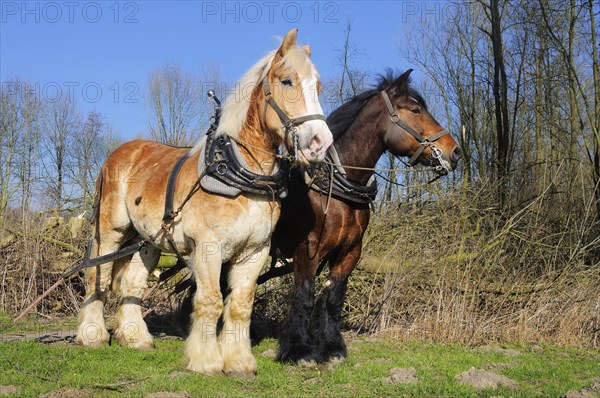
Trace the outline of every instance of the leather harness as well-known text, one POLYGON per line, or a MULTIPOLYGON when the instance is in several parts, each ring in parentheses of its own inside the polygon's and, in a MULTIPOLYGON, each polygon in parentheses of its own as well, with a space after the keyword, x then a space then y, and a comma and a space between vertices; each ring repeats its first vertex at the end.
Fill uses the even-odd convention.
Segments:
MULTIPOLYGON (((211 121, 211 125, 207 133, 206 151, 205 155, 206 169, 198 178, 190 191, 178 208, 174 210, 174 193, 177 177, 184 163, 190 156, 189 151, 178 160, 169 175, 166 188, 165 207, 163 215, 161 228, 151 239, 145 239, 122 248, 115 252, 90 259, 91 239, 88 243, 82 263, 67 271, 61 278, 65 279, 85 268, 93 267, 131 255, 139 251, 151 241, 155 241, 162 232, 178 259, 177 264, 161 274, 160 281, 166 280, 188 265, 182 254, 178 249, 172 235, 173 222, 186 203, 201 187, 200 183, 203 177, 208 175, 224 183, 235 187, 245 192, 254 194, 283 197, 287 192, 287 185, 289 177, 289 161, 295 161, 298 150, 298 138, 296 134, 296 127, 307 121, 314 120, 326 120, 323 114, 312 114, 291 119, 273 98, 266 76, 263 82, 263 88, 265 96, 265 118, 267 105, 272 107, 282 123, 285 134, 285 148, 291 142, 293 146, 293 154, 285 159, 280 156, 276 156, 278 170, 272 175, 263 175, 254 173, 243 166, 233 147, 236 143, 226 134, 215 137, 221 114, 221 103, 211 90, 207 95, 216 103, 215 114, 211 121)), ((100 174, 99 189, 95 199, 93 221, 97 223, 97 215, 102 184, 102 175, 100 174)))
POLYGON ((361 205, 368 204, 372 204, 376 197, 378 188, 376 179, 373 176, 365 186, 352 181, 347 178, 346 172, 341 164, 335 147, 332 144, 327 151, 326 158, 329 162, 316 166, 305 168, 305 181, 312 190, 328 195, 330 192, 333 197, 361 205))
POLYGON ((220 135, 215 137, 213 132, 207 135, 207 140, 205 146, 205 173, 227 185, 235 187, 242 191, 262 195, 278 196, 283 197, 287 194, 287 187, 289 171, 289 163, 284 159, 280 158, 276 158, 277 171, 271 175, 256 174, 243 166, 234 149, 235 142, 227 135, 220 135))

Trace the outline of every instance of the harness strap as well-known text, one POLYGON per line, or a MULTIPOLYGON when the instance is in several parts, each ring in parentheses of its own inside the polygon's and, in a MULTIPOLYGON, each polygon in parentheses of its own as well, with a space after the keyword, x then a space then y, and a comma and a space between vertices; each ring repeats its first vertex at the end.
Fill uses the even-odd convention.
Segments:
POLYGON ((186 159, 190 156, 189 151, 185 155, 178 160, 169 175, 166 190, 165 208, 162 221, 165 223, 172 219, 173 215, 173 201, 175 186, 178 174, 186 159))
POLYGON ((349 180, 343 167, 340 162, 339 156, 333 144, 327 151, 326 158, 331 161, 322 165, 306 167, 304 170, 305 174, 305 181, 309 188, 321 193, 340 199, 346 200, 356 204, 362 205, 367 204, 372 206, 377 194, 377 180, 372 177, 367 183, 367 185, 362 185, 349 180))
POLYGON ((200 175, 193 186, 177 209, 173 211, 173 204, 174 190, 177 177, 185 160, 191 155, 188 151, 186 154, 179 159, 171 171, 168 179, 165 203, 165 209, 163 217, 163 223, 157 235, 162 231, 164 231, 165 237, 171 249, 177 255, 179 268, 177 270, 184 268, 184 267, 189 265, 177 247, 172 234, 172 228, 175 217, 179 214, 185 205, 200 188, 200 181, 204 176, 204 174, 200 175))
MULTIPOLYGON (((266 76, 263 82, 263 87, 264 93, 266 97, 265 101, 270 105, 277 114, 284 125, 284 126, 297 126, 307 121, 314 120, 319 120, 326 121, 324 114, 312 114, 299 117, 295 118, 290 118, 276 102, 273 98, 269 83, 268 82, 266 76)), ((266 107, 265 110, 266 113, 266 107)))
POLYGON ((130 255, 140 251, 147 242, 145 239, 141 241, 122 248, 115 252, 101 256, 91 259, 88 257, 80 264, 64 274, 61 278, 66 279, 75 273, 83 269, 96 266, 119 259, 130 255))

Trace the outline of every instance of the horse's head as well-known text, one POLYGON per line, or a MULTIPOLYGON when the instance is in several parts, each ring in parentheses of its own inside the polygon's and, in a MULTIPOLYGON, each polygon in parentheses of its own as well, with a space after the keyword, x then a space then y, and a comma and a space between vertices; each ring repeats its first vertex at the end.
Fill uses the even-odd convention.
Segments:
POLYGON ((296 46, 297 29, 292 29, 285 37, 280 47, 275 53, 270 67, 263 81, 263 93, 265 97, 263 115, 266 126, 269 130, 276 131, 280 139, 290 153, 297 156, 299 161, 305 164, 322 161, 328 148, 333 142, 332 134, 326 123, 318 97, 321 87, 317 72, 310 58, 310 50, 308 46, 300 47, 296 46))
POLYGON ((459 160, 462 156, 462 150, 452 137, 434 118, 428 111, 423 98, 410 85, 411 68, 389 84, 382 83, 379 88, 382 92, 381 100, 386 110, 386 116, 391 122, 382 138, 385 145, 394 155, 411 157, 409 164, 419 163, 436 167, 439 174, 445 175, 456 168, 459 160))

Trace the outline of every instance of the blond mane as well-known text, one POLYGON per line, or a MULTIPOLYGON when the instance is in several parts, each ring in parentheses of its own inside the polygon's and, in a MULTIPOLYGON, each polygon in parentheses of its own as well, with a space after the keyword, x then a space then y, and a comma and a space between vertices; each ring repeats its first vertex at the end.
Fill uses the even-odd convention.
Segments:
MULTIPOLYGON (((271 67, 276 51, 272 51, 261 59, 248 71, 243 75, 235 87, 235 91, 228 96, 224 102, 222 109, 222 115, 215 135, 227 134, 232 137, 237 138, 242 130, 246 121, 252 95, 255 88, 260 84, 267 74, 271 67)), ((318 78, 318 73, 307 53, 300 46, 289 50, 280 62, 284 68, 290 68, 305 76, 315 74, 318 78)), ((198 151, 203 141, 202 139, 190 152, 192 154, 198 151)))

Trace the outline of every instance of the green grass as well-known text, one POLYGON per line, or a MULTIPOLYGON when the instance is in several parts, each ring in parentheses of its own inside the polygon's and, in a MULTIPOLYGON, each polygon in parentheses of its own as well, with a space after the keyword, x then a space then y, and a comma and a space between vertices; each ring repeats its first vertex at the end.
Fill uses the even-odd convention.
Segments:
POLYGON ((304 396, 346 397, 352 396, 487 397, 491 396, 532 397, 558 397, 570 390, 578 390, 600 381, 600 352, 596 350, 545 348, 543 353, 535 353, 526 347, 511 347, 522 353, 517 356, 508 356, 499 352, 455 345, 441 345, 425 343, 401 343, 391 339, 375 340, 359 337, 349 343, 349 358, 343 363, 333 366, 321 365, 315 370, 277 363, 261 354, 266 350, 276 348, 275 340, 266 340, 254 348, 258 363, 258 378, 252 381, 243 381, 224 377, 206 377, 187 372, 182 365, 183 341, 156 339, 156 350, 140 352, 115 345, 97 349, 86 349, 60 343, 49 345, 29 341, 0 343, 0 385, 19 386, 19 396, 32 397, 63 387, 88 389, 93 396, 112 396, 143 397, 152 392, 165 391, 186 391, 193 397, 304 396), (459 383, 454 376, 472 367, 491 369, 518 382, 518 390, 496 389, 479 391, 459 383), (411 385, 394 385, 383 381, 393 367, 413 367, 417 369, 418 383, 411 385))

